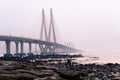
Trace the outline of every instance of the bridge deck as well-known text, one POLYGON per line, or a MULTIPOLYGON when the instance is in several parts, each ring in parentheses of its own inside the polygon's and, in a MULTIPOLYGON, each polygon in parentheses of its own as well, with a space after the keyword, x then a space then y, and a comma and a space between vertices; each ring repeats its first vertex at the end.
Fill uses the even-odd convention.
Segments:
POLYGON ((10 40, 11 41, 18 42, 16 41, 20 42, 33 43, 40 44, 45 45, 43 44, 48 45, 54 45, 58 47, 71 49, 74 50, 76 49, 60 44, 51 42, 49 42, 36 39, 28 38, 23 37, 11 36, 4 35, 0 35, 0 41, 5 41, 10 40))

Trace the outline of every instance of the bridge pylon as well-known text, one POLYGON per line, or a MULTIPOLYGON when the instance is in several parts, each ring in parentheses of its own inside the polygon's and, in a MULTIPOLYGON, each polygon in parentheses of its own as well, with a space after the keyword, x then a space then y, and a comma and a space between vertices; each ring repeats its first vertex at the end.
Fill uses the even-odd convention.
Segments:
POLYGON ((44 9, 42 9, 42 20, 41 27, 40 36, 40 40, 47 41, 48 41, 47 31, 46 27, 45 16, 44 9), (45 38, 45 39, 44 40, 44 38, 45 38))
MULTIPOLYGON (((40 40, 47 41, 49 42, 57 43, 57 40, 56 40, 56 34, 55 34, 54 22, 53 22, 53 13, 52 13, 52 9, 50 9, 50 23, 49 23, 49 28, 47 33, 47 29, 46 29, 45 14, 44 14, 44 9, 42 9, 42 24, 41 24, 40 40), (44 38, 46 38, 44 39, 44 38), (52 39, 53 38, 53 39, 52 39), (52 40, 53 40, 53 41, 52 40)), ((54 45, 41 45, 41 44, 39 45, 41 52, 54 52, 55 51, 55 46, 54 45)))
POLYGON ((50 10, 50 22, 48 35, 48 41, 51 42, 52 42, 51 39, 53 35, 53 42, 56 43, 57 43, 55 30, 53 18, 53 13, 51 8, 50 10), (51 32, 51 31, 52 31, 53 32, 51 32), (52 36, 51 34, 52 33, 52 36))

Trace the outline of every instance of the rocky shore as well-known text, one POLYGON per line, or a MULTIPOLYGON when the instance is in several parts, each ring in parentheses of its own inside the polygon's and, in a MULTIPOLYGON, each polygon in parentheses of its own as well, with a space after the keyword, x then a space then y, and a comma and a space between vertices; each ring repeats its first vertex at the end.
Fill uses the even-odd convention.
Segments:
POLYGON ((10 61, 0 61, 0 80, 120 80, 120 64, 114 64, 110 63, 102 65, 94 64, 74 64, 66 68, 63 64, 53 64, 52 66, 50 65, 38 65, 26 62, 10 61), (60 65, 62 66, 59 66, 60 65))
POLYGON ((1 61, 0 64, 0 80, 65 80, 60 77, 59 76, 59 75, 51 69, 54 69, 46 66, 38 66, 30 63, 24 62, 9 61, 1 61))
POLYGON ((107 64, 102 65, 94 64, 83 64, 85 65, 81 64, 75 66, 73 67, 75 68, 71 67, 71 70, 74 70, 78 72, 75 76, 78 78, 75 80, 120 80, 120 64, 115 63, 117 64, 115 64, 109 63, 107 64))

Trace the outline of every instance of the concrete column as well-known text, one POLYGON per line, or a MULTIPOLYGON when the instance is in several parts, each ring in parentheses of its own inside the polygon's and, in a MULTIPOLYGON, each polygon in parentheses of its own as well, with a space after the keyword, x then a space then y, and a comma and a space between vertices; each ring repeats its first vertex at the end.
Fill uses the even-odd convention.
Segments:
POLYGON ((32 47, 30 42, 29 45, 29 53, 31 53, 32 47))
POLYGON ((15 42, 16 46, 16 53, 18 53, 18 46, 19 42, 15 42))
POLYGON ((23 47, 23 42, 19 42, 21 43, 21 53, 23 53, 23 49, 24 45, 23 47))
POLYGON ((6 53, 8 54, 12 53, 10 51, 10 41, 8 39, 6 42, 6 53))

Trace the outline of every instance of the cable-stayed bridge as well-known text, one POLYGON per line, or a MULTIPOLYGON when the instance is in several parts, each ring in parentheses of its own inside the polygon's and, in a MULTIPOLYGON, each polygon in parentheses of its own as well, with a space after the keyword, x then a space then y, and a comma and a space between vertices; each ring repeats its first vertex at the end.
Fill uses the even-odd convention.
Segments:
POLYGON ((4 41, 6 46, 6 53, 3 55, 6 57, 11 57, 13 53, 11 53, 11 42, 14 42, 15 44, 15 50, 16 50, 14 54, 14 55, 18 56, 24 54, 25 54, 24 51, 24 43, 28 43, 29 47, 28 45, 29 51, 28 49, 28 54, 33 53, 31 52, 32 48, 32 44, 40 45, 39 46, 40 52, 38 52, 44 54, 48 53, 46 54, 55 53, 76 53, 81 51, 72 47, 61 44, 57 42, 55 27, 53 19, 53 16, 52 9, 50 9, 50 20, 49 29, 47 30, 45 18, 44 10, 42 8, 42 19, 41 28, 40 35, 40 39, 35 39, 22 37, 12 36, 8 36, 0 35, 0 41, 4 41), (19 50, 19 46, 20 48, 20 53, 19 50))

